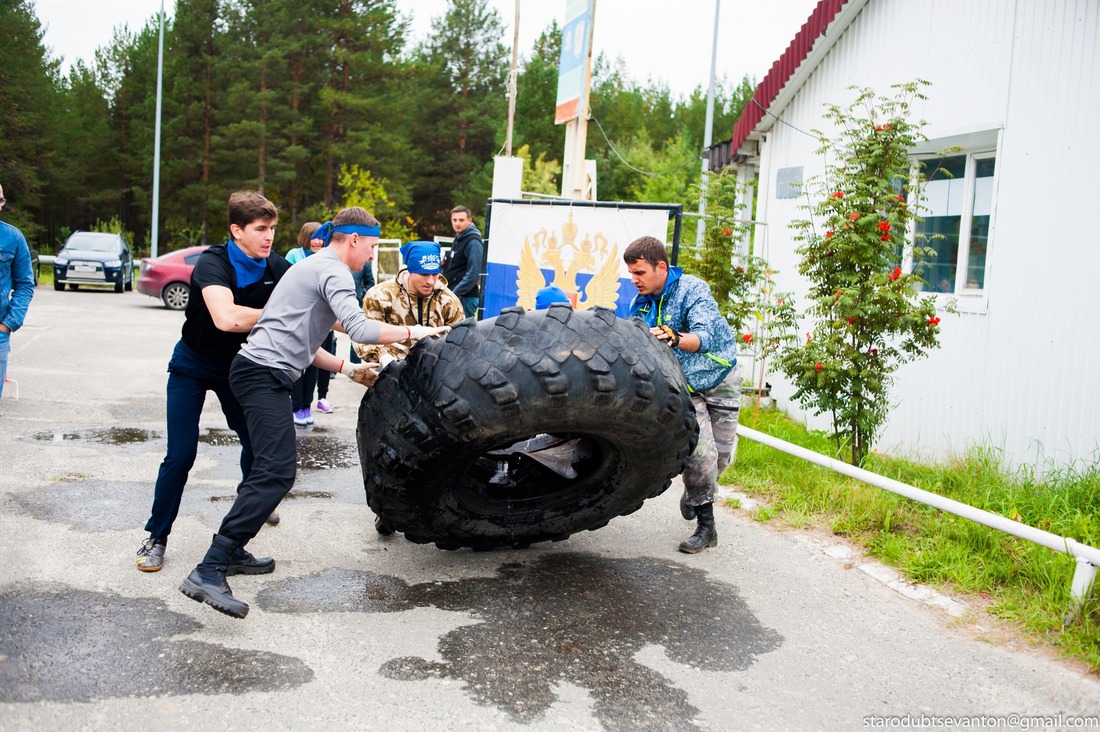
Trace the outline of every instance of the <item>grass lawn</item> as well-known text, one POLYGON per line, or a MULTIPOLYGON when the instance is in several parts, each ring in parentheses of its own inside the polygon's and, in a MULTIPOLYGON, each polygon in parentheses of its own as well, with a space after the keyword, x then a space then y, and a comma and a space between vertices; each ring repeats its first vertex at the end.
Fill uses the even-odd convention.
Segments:
MULTIPOLYGON (((855 543, 876 559, 899 569, 909 580, 984 599, 993 615, 1016 624, 1035 642, 1051 643, 1063 654, 1086 662, 1094 673, 1100 671, 1100 589, 1098 585, 1077 621, 1063 629, 1075 559, 838 474, 744 438, 739 441, 736 465, 724 474, 722 483, 739 484, 745 493, 767 504, 756 512, 757 519, 797 527, 823 527, 855 543)), ((934 466, 871 455, 864 467, 873 472, 1095 547, 1100 545, 1100 471, 1095 466, 1084 472, 1065 470, 1039 478, 1027 470, 1012 475, 1002 469, 994 450, 976 450, 954 463, 934 466)), ((773 436, 835 458, 835 447, 829 434, 810 431, 775 410, 754 412, 742 410, 741 423, 773 436)))

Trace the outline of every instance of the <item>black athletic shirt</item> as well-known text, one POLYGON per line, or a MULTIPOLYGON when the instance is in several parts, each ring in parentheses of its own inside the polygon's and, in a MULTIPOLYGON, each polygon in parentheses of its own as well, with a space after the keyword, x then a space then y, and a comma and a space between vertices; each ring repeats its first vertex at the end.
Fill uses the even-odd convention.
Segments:
POLYGON ((201 356, 227 367, 238 352, 248 336, 247 332, 238 333, 222 331, 216 328, 200 290, 207 286, 221 286, 232 290, 234 304, 246 307, 261 309, 266 305, 275 286, 290 266, 282 256, 272 251, 266 261, 264 276, 256 282, 244 288, 238 288, 235 270, 229 260, 225 244, 211 246, 201 254, 192 273, 190 285, 191 289, 182 330, 182 341, 201 356))

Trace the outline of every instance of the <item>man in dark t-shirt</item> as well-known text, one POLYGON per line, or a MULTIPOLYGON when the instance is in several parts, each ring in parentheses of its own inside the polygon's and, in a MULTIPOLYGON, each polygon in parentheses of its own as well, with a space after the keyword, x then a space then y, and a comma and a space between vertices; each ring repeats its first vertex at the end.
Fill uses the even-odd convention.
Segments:
MULTIPOLYGON (((223 245, 210 246, 199 258, 191 276, 191 291, 181 335, 168 365, 167 404, 167 453, 159 469, 150 518, 144 528, 150 534, 139 550, 135 561, 139 571, 157 572, 163 564, 167 540, 180 506, 187 477, 197 455, 200 417, 207 391, 213 391, 219 399, 228 427, 238 434, 241 445, 240 464, 243 478, 249 475, 254 458, 242 408, 230 388, 228 378, 231 363, 250 332, 280 278, 291 266, 271 248, 279 212, 273 203, 254 191, 241 191, 230 195, 228 212, 230 239, 223 245)), ((275 563, 269 558, 258 559, 242 550, 229 567, 229 573, 263 574, 272 571, 275 563)))
POLYGON ((450 252, 443 266, 442 274, 452 292, 459 297, 466 317, 476 317, 480 299, 479 280, 483 264, 484 246, 480 231, 473 223, 471 210, 464 206, 457 206, 451 210, 451 222, 455 235, 450 252))

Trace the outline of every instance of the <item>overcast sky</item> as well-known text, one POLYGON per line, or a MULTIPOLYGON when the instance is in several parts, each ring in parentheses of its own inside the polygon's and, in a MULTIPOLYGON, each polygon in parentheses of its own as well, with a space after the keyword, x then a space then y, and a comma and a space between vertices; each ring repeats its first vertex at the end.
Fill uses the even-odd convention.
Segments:
MULTIPOLYGON (((687 95, 695 86, 707 87, 716 0, 597 0, 594 27, 594 50, 623 60, 631 78, 639 82, 656 81, 666 82, 675 95, 687 95)), ((818 0, 723 0, 720 11, 716 76, 737 80, 746 73, 759 82, 808 17, 818 0)), ((46 29, 44 42, 56 58, 64 58, 63 68, 80 58, 90 63, 97 48, 110 43, 115 26, 127 25, 134 32, 159 11, 161 0, 33 0, 39 20, 46 29)), ((567 0, 520 0, 520 56, 527 55, 536 37, 555 19, 562 25, 567 0)), ((412 39, 419 40, 430 31, 431 20, 445 13, 448 0, 397 0, 400 11, 412 18, 412 39)), ((488 0, 500 12, 506 30, 501 42, 511 49, 516 7, 516 0, 488 0)), ((175 0, 164 0, 165 13, 172 14, 175 0)))

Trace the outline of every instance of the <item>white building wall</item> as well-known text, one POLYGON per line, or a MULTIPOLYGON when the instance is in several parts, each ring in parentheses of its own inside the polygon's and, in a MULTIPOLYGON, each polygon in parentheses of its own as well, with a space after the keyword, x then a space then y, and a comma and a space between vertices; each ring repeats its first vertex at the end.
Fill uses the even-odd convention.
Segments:
MULTIPOLYGON (((942 315, 942 349, 899 370, 893 394, 894 407, 878 448, 897 454, 945 459, 980 444, 1004 451, 1007 463, 1036 465, 1043 469, 1075 462, 1094 463, 1100 456, 1100 329, 1096 312, 1100 291, 1100 193, 1093 192, 1100 153, 1100 95, 1096 78, 1100 65, 1100 3, 1095 0, 871 0, 785 108, 776 112, 785 123, 773 122, 762 154, 761 207, 768 223, 764 250, 779 273, 779 289, 805 293, 789 221, 807 216, 803 199, 775 199, 777 169, 802 165, 808 178, 823 171, 817 141, 797 130, 827 129, 822 114, 824 102, 843 104, 854 98, 849 85, 869 86, 886 96, 890 85, 922 78, 932 82, 926 102, 917 104, 914 117, 928 121, 925 133, 932 139, 985 130, 998 131, 996 188, 988 254, 985 298, 959 301, 960 315, 942 315)), ((796 415, 801 410, 784 398, 793 391, 779 373, 768 372, 781 406, 796 415)), ((828 421, 804 415, 813 428, 828 429, 828 421)))

